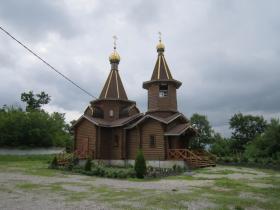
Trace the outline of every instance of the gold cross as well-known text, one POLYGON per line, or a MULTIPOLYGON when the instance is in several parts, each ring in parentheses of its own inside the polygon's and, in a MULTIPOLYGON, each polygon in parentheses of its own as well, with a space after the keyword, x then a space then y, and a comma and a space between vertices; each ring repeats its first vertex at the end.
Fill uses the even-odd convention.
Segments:
POLYGON ((159 42, 161 42, 161 37, 162 33, 160 32, 158 32, 159 38, 159 42))
POLYGON ((114 49, 116 49, 116 45, 117 37, 116 35, 113 36, 114 42, 113 41, 114 49))

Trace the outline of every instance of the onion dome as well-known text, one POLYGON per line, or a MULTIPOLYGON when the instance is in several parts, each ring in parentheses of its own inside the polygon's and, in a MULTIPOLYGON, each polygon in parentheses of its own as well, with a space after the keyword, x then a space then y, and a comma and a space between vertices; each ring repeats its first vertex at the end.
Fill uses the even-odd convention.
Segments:
POLYGON ((164 52, 165 48, 165 46, 161 41, 160 39, 159 42, 156 47, 157 51, 160 52, 164 52))
POLYGON ((110 64, 111 63, 119 63, 120 61, 120 56, 117 52, 115 48, 114 50, 109 57, 110 64))
POLYGON ((114 49, 110 56, 109 55, 109 60, 111 64, 116 63, 118 64, 120 61, 120 57, 116 50, 116 42, 117 38, 114 34, 113 38, 114 40, 114 47, 113 47, 114 49))

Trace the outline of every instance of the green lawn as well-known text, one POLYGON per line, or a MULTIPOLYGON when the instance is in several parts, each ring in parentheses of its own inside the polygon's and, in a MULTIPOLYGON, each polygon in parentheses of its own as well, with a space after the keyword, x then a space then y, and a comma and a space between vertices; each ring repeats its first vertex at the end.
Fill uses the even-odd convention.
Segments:
POLYGON ((242 167, 226 166, 219 166, 212 168, 206 168, 193 171, 193 175, 183 175, 169 177, 161 179, 137 180, 138 179, 116 180, 99 178, 73 174, 47 168, 48 164, 52 157, 50 156, 25 156, 21 157, 9 156, 0 156, 0 178, 7 180, 0 185, 0 193, 14 193, 15 191, 25 192, 35 196, 55 195, 58 199, 66 205, 78 204, 82 206, 84 201, 94 201, 108 208, 117 209, 273 209, 278 210, 280 205, 280 172, 266 169, 255 169, 242 167), (21 179, 14 181, 11 174, 22 175, 21 179), (5 178, 5 173, 10 175, 5 178))

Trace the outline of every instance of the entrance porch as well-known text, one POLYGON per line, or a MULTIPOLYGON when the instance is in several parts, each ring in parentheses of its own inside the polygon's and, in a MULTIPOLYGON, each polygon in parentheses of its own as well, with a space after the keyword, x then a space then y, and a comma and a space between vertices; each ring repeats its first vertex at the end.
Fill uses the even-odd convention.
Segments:
POLYGON ((167 143, 166 158, 168 160, 182 160, 186 162, 189 167, 194 168, 213 166, 217 165, 216 164, 216 157, 212 154, 204 150, 194 150, 190 149, 190 142, 193 137, 197 134, 195 130, 193 130, 189 124, 179 124, 165 133, 165 135, 167 143))

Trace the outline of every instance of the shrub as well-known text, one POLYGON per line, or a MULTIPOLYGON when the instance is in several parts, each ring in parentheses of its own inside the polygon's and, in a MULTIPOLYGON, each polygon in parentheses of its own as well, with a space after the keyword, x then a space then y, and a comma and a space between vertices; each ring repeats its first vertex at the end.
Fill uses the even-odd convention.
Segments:
POLYGON ((146 163, 142 150, 138 150, 135 162, 134 168, 136 173, 136 177, 139 178, 144 178, 144 174, 145 175, 147 170, 146 165, 146 163))
POLYGON ((248 163, 249 160, 248 159, 246 156, 242 156, 240 160, 242 163, 248 163))
POLYGON ((74 157, 72 161, 73 161, 74 166, 77 166, 79 163, 79 159, 76 157, 74 157))
POLYGON ((259 163, 261 161, 257 158, 255 158, 254 161, 255 163, 259 163))
POLYGON ((69 171, 72 171, 74 167, 74 165, 72 161, 71 161, 66 165, 65 169, 69 171))
POLYGON ((232 160, 233 160, 234 163, 238 163, 239 161, 238 157, 236 156, 234 156, 232 160))
POLYGON ((238 205, 236 207, 235 205, 235 210, 244 210, 244 208, 238 205))
POLYGON ((91 159, 88 158, 86 161, 85 165, 85 169, 84 167, 85 171, 91 171, 91 159))
POLYGON ((54 157, 49 167, 49 168, 56 169, 58 168, 58 161, 56 156, 54 156, 54 157))
POLYGON ((230 163, 231 162, 231 158, 229 157, 225 157, 224 160, 225 163, 230 163))

